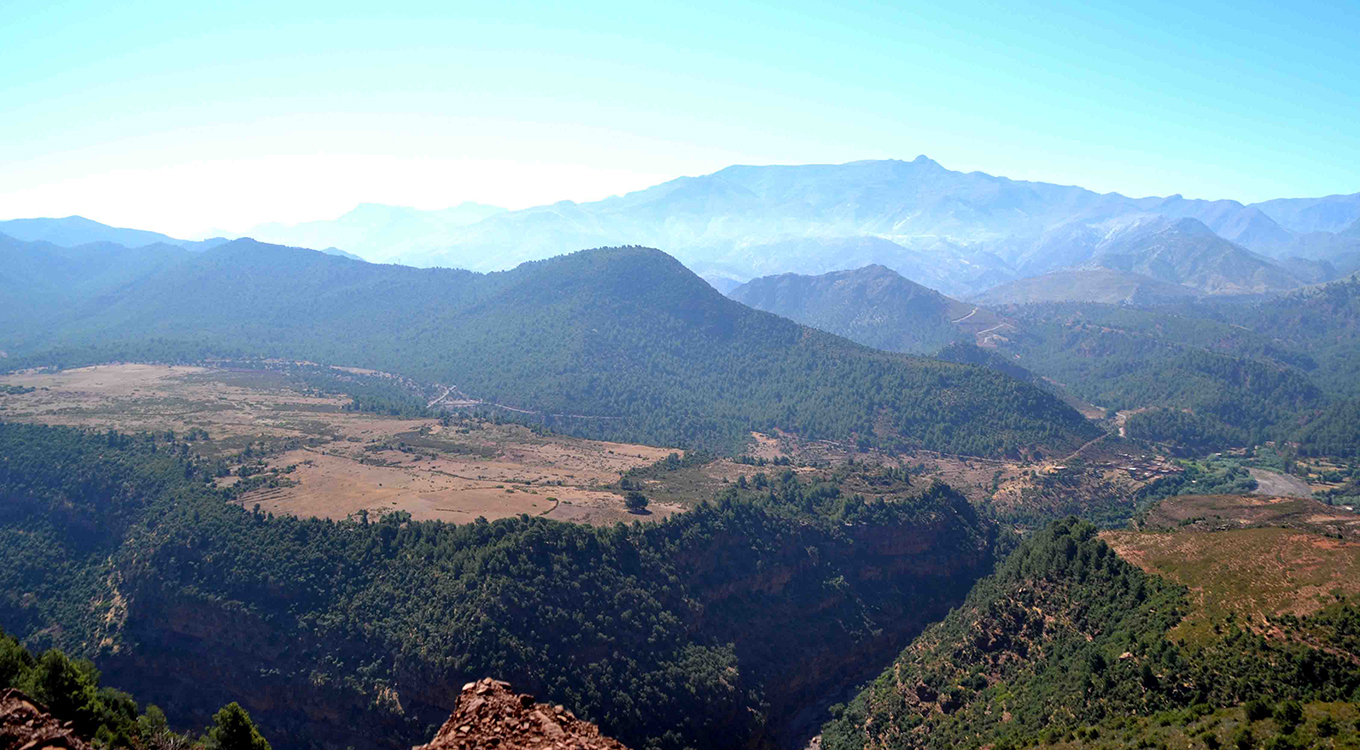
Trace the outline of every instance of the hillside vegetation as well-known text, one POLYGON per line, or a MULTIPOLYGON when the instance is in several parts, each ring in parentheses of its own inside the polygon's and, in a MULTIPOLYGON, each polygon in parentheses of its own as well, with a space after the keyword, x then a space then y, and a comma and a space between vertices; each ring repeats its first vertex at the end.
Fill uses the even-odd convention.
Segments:
POLYGON ((250 484, 213 489, 211 462, 199 460, 188 442, 167 434, 90 433, 68 428, 0 424, 0 602, 0 625, 36 648, 58 647, 95 661, 113 685, 130 685, 178 719, 202 725, 223 702, 240 699, 270 738, 286 747, 410 747, 446 717, 462 683, 494 674, 586 717, 634 748, 770 748, 795 728, 786 723, 832 688, 862 678, 961 598, 992 562, 994 533, 961 495, 939 484, 893 502, 869 501, 848 488, 880 481, 870 468, 832 481, 802 481, 789 469, 661 523, 595 528, 524 516, 455 526, 388 513, 379 522, 275 517, 228 503, 250 484))
POLYGON ((1354 629, 1358 610, 1344 602, 1296 622, 1291 631, 1308 635, 1277 637, 1271 625, 1219 620, 1210 639, 1190 644, 1168 635, 1193 606, 1185 588, 1144 572, 1120 557, 1087 524, 1069 518, 1034 534, 990 577, 977 584, 963 606, 924 633, 824 730, 824 746, 837 750, 856 748, 939 748, 1030 745, 1091 736, 1088 727, 1101 726, 1096 735, 1130 727, 1128 717, 1177 716, 1166 712, 1190 712, 1196 718, 1256 700, 1273 707, 1283 703, 1348 700, 1360 686, 1354 629))
MULTIPOLYGON (((1117 423, 1128 437, 1203 451, 1275 441, 1297 444, 1302 455, 1353 456, 1360 446, 1348 416, 1355 410, 1355 370, 1359 365, 1357 281, 1339 282, 1253 303, 1138 294, 1117 305, 1075 302, 1016 305, 995 311, 961 304, 913 283, 882 267, 872 267, 811 277, 788 274, 755 280, 731 293, 734 298, 876 347, 919 350, 951 341, 939 358, 991 367, 1082 403, 1128 413, 1117 423), (995 355, 960 357, 967 340, 976 340, 995 355), (1016 374, 1032 371, 1039 379, 1016 374)), ((1083 271, 1039 277, 1074 291, 1083 283, 1077 276, 1116 272, 1083 271)))
POLYGON ((954 453, 987 455, 1073 448, 1098 434, 1081 416, 1047 393, 988 370, 874 351, 728 300, 663 252, 633 247, 584 251, 494 274, 373 265, 241 239, 84 299, 37 328, 10 329, 6 365, 72 365, 119 359, 188 362, 208 355, 285 357, 371 368, 452 386, 473 400, 510 408, 572 434, 666 445, 736 447, 753 431, 787 430, 807 438, 846 441, 887 448, 922 447, 954 453))
POLYGON ((1289 438, 1305 416, 1326 408, 1337 398, 1322 387, 1336 375, 1334 362, 1320 363, 1310 347, 1279 339, 1267 325, 1244 326, 1235 321, 1251 320, 1251 307, 1151 309, 1084 303, 1063 303, 1006 308, 1017 330, 996 344, 1001 352, 1018 357, 1015 362, 1059 383, 1079 398, 1111 410, 1153 410, 1130 416, 1125 426, 1129 437, 1179 444, 1203 450, 1289 438))
MULTIPOLYGON (((99 748, 137 748, 143 750, 187 750, 191 748, 270 750, 270 744, 261 736, 246 712, 234 701, 214 714, 213 723, 197 741, 172 730, 164 712, 156 705, 148 705, 143 712, 131 694, 100 684, 101 675, 92 662, 84 659, 73 659, 57 648, 34 655, 17 640, 0 629, 0 694, 10 687, 40 703, 78 738, 88 738, 99 748)), ((9 717, 0 715, 0 741, 10 742, 31 727, 7 725, 9 717)), ((63 742, 49 742, 40 747, 70 747, 63 742)))

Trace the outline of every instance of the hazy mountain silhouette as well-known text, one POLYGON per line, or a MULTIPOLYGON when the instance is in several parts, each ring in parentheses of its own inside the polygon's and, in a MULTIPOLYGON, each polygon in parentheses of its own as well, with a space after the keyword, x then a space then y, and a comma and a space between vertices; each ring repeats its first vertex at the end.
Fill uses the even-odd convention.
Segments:
POLYGON ((912 281, 881 265, 873 265, 851 271, 839 271, 817 276, 790 274, 758 278, 733 290, 728 296, 742 303, 879 349, 915 353, 932 353, 957 340, 972 341, 974 332, 996 325, 1000 319, 990 311, 952 299, 912 281))
MULTIPOLYGON (((1214 293, 1284 289, 1323 278, 1327 264, 1296 265, 1302 279, 1274 261, 1294 257, 1331 263, 1339 274, 1354 246, 1336 235, 1360 218, 1360 194, 1310 199, 1286 199, 1247 205, 1231 200, 1192 200, 1181 196, 1133 198, 1076 187, 949 170, 923 155, 911 161, 865 161, 836 165, 732 166, 708 175, 679 178, 642 190, 589 203, 561 202, 514 211, 469 202, 436 212, 366 203, 334 220, 255 226, 248 234, 266 241, 313 248, 334 247, 371 261, 495 271, 589 247, 638 244, 663 248, 706 279, 739 282, 780 273, 818 274, 879 264, 948 294, 966 296, 1013 280, 1097 262, 1105 245, 1124 243, 1118 267, 1214 293), (1207 252, 1201 226, 1223 241, 1216 254, 1207 252), (1155 220, 1183 228, 1178 233, 1142 231, 1155 220), (1249 249, 1252 259, 1227 248, 1249 249), (1180 267, 1174 274, 1163 269, 1165 263, 1180 267), (1194 220, 1193 230, 1176 223, 1194 220)), ((152 233, 132 239, 100 224, 76 233, 80 220, 31 220, 43 226, 16 225, 11 234, 22 239, 45 239, 62 245, 105 240, 127 245, 158 241, 189 247, 188 243, 152 233)))
MULTIPOLYGON (((422 230, 416 216, 390 223, 381 249, 288 239, 299 244, 334 244, 374 260, 395 260, 416 265, 496 270, 590 246, 637 243, 664 248, 702 276, 740 281, 785 272, 815 274, 879 264, 953 295, 969 294, 1004 282, 1086 262, 1113 225, 1126 227, 1146 218, 1193 219, 1237 245, 1270 254, 1288 247, 1296 237, 1259 208, 1232 201, 1187 200, 1180 196, 1136 199, 1074 187, 952 171, 923 156, 911 161, 864 161, 839 165, 733 166, 708 175, 680 178, 640 191, 591 203, 563 202, 516 211, 499 212, 473 223, 422 230)), ((1279 280, 1244 285, 1287 288, 1296 282, 1283 270, 1279 280)), ((1205 288, 1216 293, 1243 286, 1235 282, 1205 288)), ((1236 271, 1206 277, 1233 277, 1236 271)), ((419 215, 436 222, 428 211, 419 215)))
POLYGON ((1348 195, 1334 195, 1318 198, 1274 199, 1253 205, 1289 231, 1300 234, 1315 232, 1340 232, 1360 219, 1360 192, 1348 195))
POLYGON ((74 247, 91 243, 106 242, 132 248, 160 243, 192 250, 205 250, 226 242, 226 238, 215 238, 201 241, 181 240, 153 231, 113 227, 79 216, 71 216, 63 218, 34 218, 0 221, 0 232, 20 241, 41 241, 64 247, 74 247))
POLYGON ((1061 270, 1038 276, 1020 279, 992 288, 969 299, 979 304, 994 306, 1043 302, 1087 302, 1143 304, 1163 304, 1183 301, 1202 296, 1202 292, 1182 285, 1163 282, 1137 273, 1102 268, 1061 270))

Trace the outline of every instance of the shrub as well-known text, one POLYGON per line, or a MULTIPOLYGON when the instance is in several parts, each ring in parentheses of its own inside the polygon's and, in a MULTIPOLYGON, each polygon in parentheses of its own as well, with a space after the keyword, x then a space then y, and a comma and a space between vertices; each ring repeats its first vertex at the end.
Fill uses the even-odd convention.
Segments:
POLYGON ((271 750, 270 744, 261 736, 246 711, 233 701, 214 715, 214 725, 209 731, 210 747, 214 750, 271 750))
POLYGON ((646 509, 649 504, 649 500, 642 493, 635 491, 629 491, 625 497, 625 506, 629 511, 638 512, 646 509))
POLYGON ((1289 700, 1281 704, 1274 713, 1274 717, 1281 726, 1281 731, 1287 734, 1293 731, 1301 721, 1303 716, 1302 706, 1296 700, 1289 700))

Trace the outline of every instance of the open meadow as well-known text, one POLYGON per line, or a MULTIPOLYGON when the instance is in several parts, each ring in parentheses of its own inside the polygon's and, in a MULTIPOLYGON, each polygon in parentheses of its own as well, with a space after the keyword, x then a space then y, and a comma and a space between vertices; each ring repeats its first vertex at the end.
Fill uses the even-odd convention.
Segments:
POLYGON ((622 472, 653 464, 678 450, 539 434, 523 426, 458 416, 445 425, 439 419, 408 419, 348 410, 346 396, 311 393, 277 371, 133 364, 112 364, 55 372, 25 372, 0 377, 0 384, 11 386, 0 399, 0 420, 126 431, 201 431, 208 436, 194 445, 205 459, 223 459, 236 466, 218 482, 229 485, 244 476, 277 471, 280 480, 241 495, 239 503, 273 513, 341 519, 363 513, 409 512, 414 519, 464 522, 526 514, 596 524, 665 517, 681 510, 678 504, 654 501, 643 515, 627 512, 617 485, 622 472))

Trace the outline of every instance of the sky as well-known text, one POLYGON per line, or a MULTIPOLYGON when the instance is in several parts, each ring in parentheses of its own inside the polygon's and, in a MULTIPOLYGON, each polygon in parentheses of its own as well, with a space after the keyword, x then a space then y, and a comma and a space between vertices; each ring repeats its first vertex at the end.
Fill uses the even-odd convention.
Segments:
POLYGON ((336 217, 363 201, 438 209, 469 200, 513 208, 570 200, 593 200, 736 164, 827 163, 927 155, 951 169, 1078 185, 1103 192, 1253 200, 1360 192, 1360 6, 1359 2, 1035 2, 738 2, 641 3, 419 2, 84 2, 0 0, 0 219, 79 214, 99 221, 194 238, 271 221, 289 223, 336 217))

